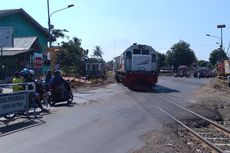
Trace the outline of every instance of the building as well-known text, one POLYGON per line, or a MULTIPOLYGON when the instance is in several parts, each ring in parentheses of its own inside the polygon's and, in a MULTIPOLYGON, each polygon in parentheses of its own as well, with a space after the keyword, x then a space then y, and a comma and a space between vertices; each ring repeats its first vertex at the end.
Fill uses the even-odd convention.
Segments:
POLYGON ((102 59, 90 58, 88 59, 87 59, 83 62, 85 67, 85 73, 86 77, 101 77, 105 75, 105 71, 104 69, 105 63, 102 59))
POLYGON ((29 67, 33 68, 36 72, 40 74, 44 73, 48 68, 49 70, 49 65, 43 64, 47 57, 47 45, 49 37, 48 30, 43 27, 34 19, 22 9, 11 9, 7 10, 0 10, 0 30, 4 27, 9 27, 13 29, 13 47, 3 47, 0 56, 0 71, 2 79, 8 76, 11 76, 15 71, 19 71, 25 67, 29 67))

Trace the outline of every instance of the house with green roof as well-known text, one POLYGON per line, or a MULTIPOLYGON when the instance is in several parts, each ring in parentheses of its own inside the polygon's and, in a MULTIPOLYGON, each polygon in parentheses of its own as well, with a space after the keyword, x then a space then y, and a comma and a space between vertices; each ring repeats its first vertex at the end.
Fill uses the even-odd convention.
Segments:
POLYGON ((51 36, 50 36, 47 29, 43 27, 34 19, 27 13, 22 9, 10 9, 8 10, 0 10, 0 29, 5 27, 9 27, 13 29, 13 47, 5 47, 1 48, 0 59, 0 68, 1 80, 8 76, 12 76, 15 71, 19 71, 23 69, 21 68, 28 67, 34 69, 37 74, 41 74, 45 72, 45 71, 49 69, 49 65, 42 64, 47 60, 47 51, 48 47, 47 44, 49 38, 55 39, 51 36))

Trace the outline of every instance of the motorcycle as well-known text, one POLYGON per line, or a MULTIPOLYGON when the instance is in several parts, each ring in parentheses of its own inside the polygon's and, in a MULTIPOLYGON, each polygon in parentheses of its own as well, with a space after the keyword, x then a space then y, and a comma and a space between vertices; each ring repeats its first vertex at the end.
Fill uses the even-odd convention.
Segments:
POLYGON ((49 105, 48 100, 47 101, 49 87, 48 86, 45 82, 44 80, 35 80, 36 88, 36 94, 37 92, 36 97, 36 99, 39 100, 43 107, 43 108, 47 110, 49 105))
POLYGON ((54 90, 55 89, 50 89, 49 93, 48 94, 48 102, 51 106, 55 106, 57 104, 55 103, 65 102, 66 100, 67 104, 71 104, 73 100, 73 96, 71 88, 70 83, 69 81, 65 81, 63 84, 59 85, 59 87, 58 88, 54 90))

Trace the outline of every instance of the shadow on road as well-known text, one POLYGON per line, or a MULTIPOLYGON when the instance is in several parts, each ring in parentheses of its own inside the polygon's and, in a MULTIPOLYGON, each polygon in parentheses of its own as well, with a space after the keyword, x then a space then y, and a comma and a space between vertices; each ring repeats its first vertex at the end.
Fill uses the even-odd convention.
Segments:
POLYGON ((0 137, 2 137, 8 135, 24 130, 37 126, 41 125, 46 123, 46 122, 40 119, 22 119, 22 121, 16 122, 9 124, 9 121, 4 121, 6 122, 1 121, 0 126, 0 137))
POLYGON ((159 85, 157 85, 149 92, 158 93, 168 93, 181 92, 179 90, 173 89, 159 85))
POLYGON ((66 102, 59 102, 55 104, 56 105, 51 107, 74 107, 74 105, 78 104, 75 102, 71 102, 73 103, 69 104, 66 102))
POLYGON ((151 93, 167 93, 180 92, 179 90, 173 89, 166 87, 158 85, 156 85, 156 86, 152 88, 152 89, 147 91, 145 90, 139 90, 129 89, 135 92, 151 93))

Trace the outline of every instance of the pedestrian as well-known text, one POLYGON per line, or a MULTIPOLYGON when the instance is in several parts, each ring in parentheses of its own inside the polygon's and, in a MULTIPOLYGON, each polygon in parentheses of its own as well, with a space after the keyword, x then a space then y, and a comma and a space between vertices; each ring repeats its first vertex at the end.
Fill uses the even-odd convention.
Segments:
POLYGON ((197 74, 198 78, 199 80, 200 78, 200 72, 199 70, 197 74))

